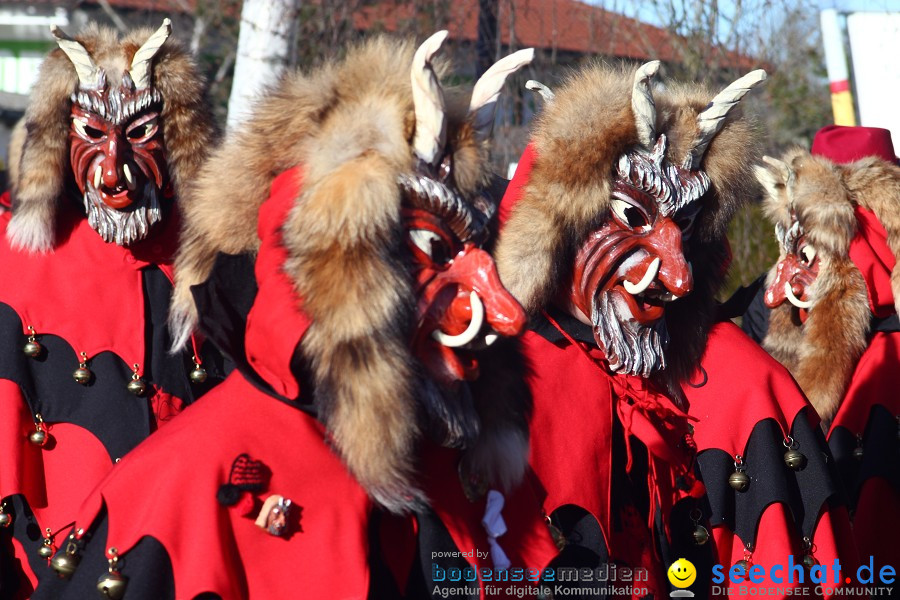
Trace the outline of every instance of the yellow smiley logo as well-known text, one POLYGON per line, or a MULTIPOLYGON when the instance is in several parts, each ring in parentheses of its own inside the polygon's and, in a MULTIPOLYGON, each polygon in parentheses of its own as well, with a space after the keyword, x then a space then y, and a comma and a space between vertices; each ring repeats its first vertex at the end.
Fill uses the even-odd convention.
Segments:
POLYGON ((696 578, 697 573, 693 564, 684 558, 680 558, 671 565, 667 573, 670 583, 677 588, 686 588, 693 584, 696 578))

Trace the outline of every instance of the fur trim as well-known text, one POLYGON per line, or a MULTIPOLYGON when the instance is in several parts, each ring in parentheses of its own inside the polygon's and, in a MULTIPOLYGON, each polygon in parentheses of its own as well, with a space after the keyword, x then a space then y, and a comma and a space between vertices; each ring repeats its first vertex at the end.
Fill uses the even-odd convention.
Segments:
MULTIPOLYGON (((522 197, 513 208, 496 247, 498 269, 504 284, 532 316, 548 305, 566 281, 578 243, 608 215, 615 162, 624 153, 639 144, 631 103, 634 72, 597 64, 581 70, 556 91, 554 101, 546 105, 533 134, 537 158, 522 197)), ((750 168, 758 155, 756 127, 735 108, 721 132, 713 139, 701 165, 713 183, 705 196, 687 258, 693 265, 695 288, 691 294, 667 306, 667 324, 671 339, 667 353, 668 368, 662 376, 675 382, 687 378, 701 357, 715 311, 714 297, 723 282, 728 258, 723 243, 728 222, 738 207, 758 193, 750 168)), ((697 133, 696 118, 716 93, 696 85, 670 85, 652 91, 656 107, 656 132, 668 136, 668 156, 673 163, 680 165, 697 133)))
MULTIPOLYGON (((184 323, 195 322, 189 287, 207 279, 216 253, 254 252, 259 244, 256 236, 257 210, 268 196, 273 178, 295 165, 303 165, 303 186, 282 229, 289 258, 285 267, 312 322, 299 347, 312 378, 319 413, 347 467, 372 496, 388 509, 402 512, 425 501, 416 485, 414 451, 426 425, 420 422, 419 398, 428 393, 422 368, 410 352, 409 342, 414 325, 415 297, 405 256, 398 175, 412 173, 415 117, 409 75, 414 48, 411 44, 378 38, 351 49, 343 62, 327 65, 309 74, 289 73, 278 86, 258 102, 256 112, 216 151, 202 170, 186 211, 185 238, 176 265, 175 307, 184 323), (221 181, 229 179, 228 194, 222 194, 221 181)), ((466 116, 468 97, 445 88, 449 144, 454 150, 453 163, 455 182, 463 197, 470 197, 488 181, 486 148, 477 140, 466 116)), ((517 415, 522 400, 503 391, 493 393, 489 400, 517 415)), ((486 418, 477 447, 492 443, 481 438, 503 429, 486 418)), ((495 456, 484 469, 504 480, 509 468, 490 469, 503 459, 495 456)), ((515 420, 511 425, 527 440, 525 421, 515 420)), ((521 456, 512 470, 519 471, 527 458, 527 442, 521 456)))
MULTIPOLYGON (((790 370, 822 419, 823 427, 827 428, 838 409, 857 363, 868 342, 871 314, 863 275, 849 258, 850 243, 858 231, 854 208, 856 204, 874 211, 880 220, 886 219, 894 233, 888 240, 895 255, 900 251, 900 219, 896 216, 900 208, 900 169, 873 157, 842 166, 796 148, 785 155, 782 161, 788 170, 782 171, 773 167, 758 170, 757 174, 767 192, 764 204, 769 219, 785 228, 791 227, 791 208, 795 213, 808 241, 816 250, 819 261, 819 274, 809 291, 812 304, 806 324, 801 323, 793 307, 784 304, 773 311, 764 347, 790 370)), ((773 281, 776 267, 769 273, 769 282, 773 281)), ((892 286, 898 273, 895 267, 892 277, 892 286)))
POLYGON ((18 184, 17 184, 20 172, 20 166, 26 134, 25 119, 21 118, 14 126, 11 132, 9 144, 8 157, 8 186, 12 197, 15 197, 18 184))
MULTIPOLYGON (((68 153, 72 95, 78 88, 78 79, 73 64, 60 49, 55 49, 43 62, 24 117, 26 133, 8 235, 12 245, 32 251, 49 251, 54 245, 56 208, 71 176, 68 153)), ((214 140, 216 128, 211 111, 204 98, 204 82, 187 50, 170 38, 163 45, 153 62, 153 83, 163 98, 162 120, 168 167, 177 195, 193 178, 214 140)), ((153 32, 148 29, 135 30, 121 39, 113 30, 90 25, 76 38, 88 51, 98 66, 104 68, 111 83, 117 83, 139 47, 153 32)))

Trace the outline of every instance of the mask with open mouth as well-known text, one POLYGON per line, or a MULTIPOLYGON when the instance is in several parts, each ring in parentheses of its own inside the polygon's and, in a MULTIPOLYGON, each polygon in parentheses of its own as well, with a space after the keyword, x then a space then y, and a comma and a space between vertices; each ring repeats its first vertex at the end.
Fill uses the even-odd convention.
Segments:
POLYGON ((791 212, 791 226, 787 229, 780 223, 776 223, 775 229, 783 257, 776 265, 774 279, 765 291, 764 300, 767 307, 776 308, 786 301, 797 308, 801 322, 805 322, 813 305, 812 288, 819 273, 819 259, 813 245, 809 243, 797 216, 791 212))
POLYGON ((610 371, 648 377, 652 372, 666 368, 665 350, 669 340, 664 317, 666 303, 688 295, 693 287, 693 274, 686 253, 695 222, 703 206, 700 200, 711 187, 710 177, 699 167, 708 146, 721 128, 728 113, 751 88, 765 78, 761 72, 754 72, 740 79, 721 92, 697 118, 698 132, 679 166, 667 154, 667 137, 665 133, 657 134, 656 111, 649 82, 657 72, 659 63, 655 61, 642 66, 636 73, 632 91, 632 108, 640 145, 620 156, 615 168, 608 214, 597 228, 591 231, 576 251, 569 299, 574 307, 590 319, 597 344, 605 352, 610 371))
POLYGON ((146 237, 151 227, 162 219, 160 197, 168 182, 165 148, 160 120, 163 96, 151 85, 150 63, 172 30, 168 19, 135 53, 130 66, 116 81, 112 81, 112 75, 96 64, 86 48, 57 28, 54 33, 60 46, 76 67, 80 88, 72 95, 71 128, 69 136, 70 160, 76 184, 83 196, 84 206, 90 226, 107 242, 127 246, 146 237))
MULTIPOLYGON (((413 172, 397 177, 404 196, 402 214, 416 287, 417 307, 413 351, 437 383, 446 388, 478 378, 478 361, 476 351, 492 344, 498 337, 518 335, 526 323, 523 309, 502 286, 493 260, 480 246, 489 238, 488 225, 496 210, 496 202, 482 189, 465 195, 455 181, 454 156, 462 148, 454 148, 447 140, 443 93, 429 62, 445 37, 439 34, 424 43, 417 53, 412 67, 413 95, 417 122, 414 142, 415 164, 413 172)), ((495 64, 475 85, 469 109, 474 135, 471 139, 459 138, 459 145, 483 142, 490 134, 497 97, 507 76, 529 61, 533 52, 529 50, 513 54, 495 64)))

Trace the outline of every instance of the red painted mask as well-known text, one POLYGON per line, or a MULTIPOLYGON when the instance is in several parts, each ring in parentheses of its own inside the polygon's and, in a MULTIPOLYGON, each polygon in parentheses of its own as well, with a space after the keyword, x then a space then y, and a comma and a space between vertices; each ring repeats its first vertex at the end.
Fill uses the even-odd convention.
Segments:
POLYGON ((83 196, 89 223, 105 241, 125 246, 144 238, 152 225, 161 219, 160 197, 168 181, 160 115, 163 100, 154 88, 136 89, 127 71, 118 87, 108 84, 105 77, 100 77, 100 85, 93 89, 82 89, 73 96, 72 119, 70 134, 70 160, 76 183, 83 196))
POLYGON ((798 309, 798 314, 801 322, 805 322, 813 304, 810 291, 819 271, 819 260, 815 248, 807 242, 805 234, 796 216, 792 215, 792 226, 786 230, 780 224, 776 224, 776 232, 784 257, 777 263, 775 278, 764 294, 764 301, 767 307, 775 308, 787 301, 798 309))
POLYGON ((709 179, 703 171, 691 171, 669 164, 665 157, 666 138, 661 134, 651 152, 638 149, 623 156, 619 161, 612 194, 610 214, 597 229, 590 233, 576 253, 570 299, 574 307, 590 318, 596 343, 605 352, 611 371, 647 377, 653 370, 665 368, 664 350, 668 340, 664 319, 665 303, 687 295, 693 288, 692 272, 685 256, 685 243, 689 240, 695 219, 701 207, 699 199, 708 189, 709 179))
POLYGON ((417 308, 417 325, 413 341, 413 350, 435 380, 447 387, 461 380, 472 380, 478 377, 478 350, 491 344, 500 336, 516 336, 525 325, 524 311, 515 299, 502 287, 493 259, 479 247, 486 233, 490 202, 482 198, 468 204, 449 186, 423 175, 414 175, 403 185, 407 199, 403 212, 404 225, 412 258, 412 269, 416 282, 417 308), (411 182, 427 180, 427 185, 416 185, 411 182))

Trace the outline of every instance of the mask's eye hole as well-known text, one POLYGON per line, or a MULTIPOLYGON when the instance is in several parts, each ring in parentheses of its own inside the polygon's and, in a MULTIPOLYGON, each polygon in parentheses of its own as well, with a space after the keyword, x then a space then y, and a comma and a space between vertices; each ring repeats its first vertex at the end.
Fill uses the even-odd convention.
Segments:
POLYGON ((150 137, 156 132, 158 119, 155 117, 139 125, 135 126, 127 132, 128 138, 132 140, 138 140, 150 137))
POLYGON ((73 120, 73 125, 76 131, 83 137, 95 140, 101 139, 105 136, 104 132, 96 128, 90 126, 85 122, 77 118, 73 120))
POLYGON ((613 198, 611 202, 611 211, 622 224, 634 229, 642 228, 649 225, 649 219, 645 213, 639 208, 625 201, 618 198, 613 198))
POLYGON ((803 262, 807 265, 811 265, 816 257, 816 251, 814 247, 808 244, 803 246, 800 250, 800 255, 803 262))
POLYGON ((432 231, 424 229, 413 229, 409 231, 409 238, 413 245, 430 258, 432 262, 438 265, 444 265, 450 262, 452 258, 451 250, 447 242, 440 236, 432 231))

